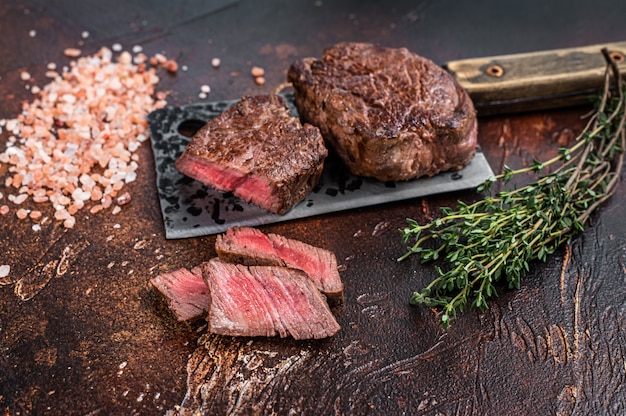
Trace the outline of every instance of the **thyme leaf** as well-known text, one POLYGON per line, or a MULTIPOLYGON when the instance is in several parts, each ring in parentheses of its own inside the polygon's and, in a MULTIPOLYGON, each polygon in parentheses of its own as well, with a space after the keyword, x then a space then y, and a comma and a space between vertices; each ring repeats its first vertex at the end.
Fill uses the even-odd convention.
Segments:
POLYGON ((603 54, 607 62, 602 93, 597 98, 594 110, 589 116, 588 122, 571 147, 559 149, 558 155, 546 161, 535 161, 527 168, 515 169, 505 166, 501 174, 488 179, 476 189, 480 192, 487 192, 488 196, 470 205, 459 201, 457 209, 441 208, 441 217, 423 225, 409 218, 406 227, 400 230, 403 243, 408 244, 406 253, 397 260, 403 260, 412 255, 418 255, 423 263, 440 259, 446 265, 446 269, 436 268, 438 276, 423 289, 412 294, 410 303, 440 309, 440 325, 446 330, 457 315, 467 308, 487 309, 489 298, 497 296, 496 283, 503 282, 510 289, 519 289, 522 279, 530 269, 530 263, 535 260, 544 261, 560 246, 570 240, 576 234, 584 231, 585 225, 594 211, 615 192, 622 168, 626 141, 625 119, 626 87, 617 66, 604 49, 603 54), (494 193, 491 188, 498 180, 505 184, 516 175, 529 172, 541 174, 549 166, 556 166, 552 173, 541 176, 536 181, 519 188, 494 193))

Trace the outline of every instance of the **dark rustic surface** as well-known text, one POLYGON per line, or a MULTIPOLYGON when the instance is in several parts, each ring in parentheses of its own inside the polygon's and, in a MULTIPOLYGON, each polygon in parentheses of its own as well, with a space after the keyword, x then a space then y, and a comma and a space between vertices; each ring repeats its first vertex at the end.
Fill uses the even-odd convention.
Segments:
MULTIPOLYGON (((623 414, 626 410, 625 380, 626 272, 626 196, 623 184, 585 232, 543 264, 535 264, 519 291, 501 293, 485 313, 468 312, 443 334, 432 311, 407 305, 411 291, 427 283, 435 271, 414 259, 396 263, 403 250, 398 231, 407 215, 421 221, 438 214, 438 207, 479 197, 472 191, 413 200, 269 226, 262 228, 335 251, 346 288, 346 305, 336 312, 342 331, 329 340, 303 342, 275 339, 239 339, 203 335, 202 326, 177 323, 147 282, 153 275, 198 263, 213 256, 213 237, 166 241, 154 184, 154 165, 148 144, 139 149, 141 171, 137 181, 129 186, 134 200, 119 214, 79 215, 76 228, 66 231, 54 224, 34 233, 30 223, 0 216, 0 264, 11 264, 11 273, 0 285, 0 413, 10 415, 80 415, 193 413, 200 409, 206 414, 459 414, 623 414)), ((159 89, 171 91, 169 102, 176 106, 197 101, 200 84, 212 85, 211 100, 221 100, 270 91, 284 81, 287 65, 297 57, 320 54, 323 47, 348 39, 407 47, 438 62, 467 57, 576 46, 626 39, 626 3, 619 1, 537 1, 519 2, 385 1, 184 1, 4 1, 0 5, 0 118, 14 117, 29 94, 18 77, 22 69, 41 79, 47 62, 67 63, 62 49, 78 45, 83 29, 91 33, 82 46, 86 54, 120 41, 127 48, 140 43, 148 55, 163 51, 189 69, 172 76, 163 73, 159 89), (265 67, 267 84, 256 87, 248 73, 253 65, 265 67), (222 58, 219 70, 210 67, 211 57, 222 58)), ((567 110, 480 119, 479 141, 494 170, 525 165, 568 144, 582 125, 579 117, 586 109, 567 110)))

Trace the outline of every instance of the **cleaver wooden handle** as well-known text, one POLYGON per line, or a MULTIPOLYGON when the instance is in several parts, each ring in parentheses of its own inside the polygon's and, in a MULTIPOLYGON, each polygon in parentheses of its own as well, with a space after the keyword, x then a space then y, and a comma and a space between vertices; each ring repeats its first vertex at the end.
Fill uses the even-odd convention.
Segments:
POLYGON ((506 113, 549 109, 590 103, 589 98, 602 87, 606 66, 606 62, 601 51, 605 47, 618 66, 623 77, 626 72, 626 42, 615 42, 598 45, 478 58, 451 61, 443 65, 469 93, 477 109, 479 116, 506 113))

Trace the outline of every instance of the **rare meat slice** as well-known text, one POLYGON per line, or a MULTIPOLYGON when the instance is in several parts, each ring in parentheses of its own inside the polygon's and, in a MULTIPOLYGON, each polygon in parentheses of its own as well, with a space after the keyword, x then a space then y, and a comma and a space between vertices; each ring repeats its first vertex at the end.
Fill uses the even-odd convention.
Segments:
POLYGON ((218 190, 229 191, 246 201, 282 216, 306 196, 317 184, 320 178, 327 152, 323 139, 318 129, 308 124, 302 125, 297 117, 292 117, 284 99, 276 94, 262 96, 244 97, 217 117, 207 122, 195 135, 175 164, 180 172, 218 190))
POLYGON ((207 318, 209 332, 217 334, 235 336, 277 336, 284 337, 291 336, 296 339, 317 339, 333 336, 340 328, 324 298, 304 272, 291 268, 271 266, 248 266, 225 262, 218 259, 213 259, 201 265, 204 278, 210 291, 211 302, 207 318))
POLYGON ((169 307, 179 321, 184 321, 202 317, 208 310, 210 299, 209 291, 202 276, 202 272, 200 267, 195 267, 190 270, 183 268, 170 273, 162 274, 150 280, 151 284, 167 299, 169 307))
POLYGON ((249 227, 231 227, 223 234, 217 236, 215 248, 219 257, 226 261, 250 265, 271 265, 286 266, 304 271, 316 285, 320 291, 326 295, 331 306, 343 303, 343 286, 338 270, 336 257, 331 251, 310 245, 300 241, 275 234, 265 234, 257 229, 249 227))
POLYGON ((431 176, 443 171, 459 169, 468 164, 475 154, 477 142, 477 124, 475 108, 468 94, 446 71, 431 61, 403 48, 395 49, 364 43, 340 43, 324 51, 322 58, 304 58, 293 63, 288 70, 288 79, 294 86, 295 103, 302 119, 320 128, 325 139, 335 150, 352 173, 388 181, 406 180, 423 176, 431 176))

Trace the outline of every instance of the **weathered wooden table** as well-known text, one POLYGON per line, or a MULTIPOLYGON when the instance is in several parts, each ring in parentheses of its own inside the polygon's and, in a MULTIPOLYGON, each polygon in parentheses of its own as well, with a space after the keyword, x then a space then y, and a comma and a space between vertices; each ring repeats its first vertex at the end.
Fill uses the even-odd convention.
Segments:
MULTIPOLYGON (((182 414, 381 414, 469 415, 474 414, 625 414, 626 340, 626 210, 624 185, 601 209, 588 229, 544 263, 534 265, 519 291, 502 291, 487 311, 465 313, 444 333, 431 310, 408 305, 411 292, 424 286, 435 273, 433 267, 420 265, 418 259, 395 262, 405 252, 398 230, 408 217, 423 220, 438 215, 438 207, 479 198, 472 190, 388 204, 262 227, 336 252, 346 288, 346 305, 336 314, 343 330, 329 340, 298 342, 288 339, 241 339, 205 335, 201 324, 177 323, 148 282, 156 274, 199 263, 213 256, 214 236, 166 241, 156 192, 153 155, 147 142, 138 151, 141 164, 137 181, 127 186, 134 199, 118 215, 80 213, 75 228, 65 231, 55 223, 33 232, 31 223, 0 215, 0 264, 11 266, 0 287, 0 412, 9 415, 152 415, 178 411, 182 414), (18 282, 29 287, 33 297, 23 301, 14 291, 18 282)), ((585 45, 626 39, 626 2, 605 0, 593 1, 462 2, 442 1, 335 2, 327 1, 260 2, 231 0, 171 2, 147 1, 85 2, 21 0, 0 4, 0 119, 17 116, 22 101, 33 99, 19 78, 24 69, 41 78, 47 62, 67 63, 62 50, 79 45, 86 55, 117 42, 128 48, 140 44, 148 55, 164 51, 182 66, 175 75, 161 74, 160 91, 169 91, 170 106, 197 102, 201 84, 211 85, 209 100, 222 100, 271 91, 284 81, 287 67, 296 57, 319 56, 323 48, 344 40, 371 41, 394 47, 404 46, 438 62, 470 57, 585 45), (249 74, 252 65, 266 68, 266 84, 258 87, 249 74), (210 66, 213 57, 222 59, 218 71, 210 66)), ((495 172, 504 165, 521 166, 570 142, 583 124, 579 117, 588 110, 582 108, 480 118, 479 142, 495 172)))

